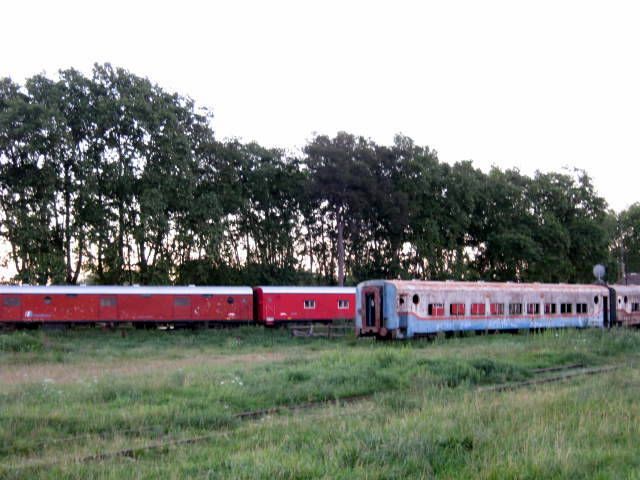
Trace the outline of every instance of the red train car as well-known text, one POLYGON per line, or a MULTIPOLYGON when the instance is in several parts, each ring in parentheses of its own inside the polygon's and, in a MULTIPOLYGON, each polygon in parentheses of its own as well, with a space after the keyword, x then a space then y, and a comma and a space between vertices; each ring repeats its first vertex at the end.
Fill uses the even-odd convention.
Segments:
POLYGON ((248 287, 208 287, 90 286, 0 286, 0 323, 17 325, 100 323, 110 323, 159 324, 223 322, 253 322, 253 298, 252 289, 248 287))
POLYGON ((254 317, 257 322, 268 326, 285 323, 306 322, 318 321, 327 322, 338 320, 352 320, 355 315, 355 288, 345 287, 276 287, 260 286, 254 288, 254 317))

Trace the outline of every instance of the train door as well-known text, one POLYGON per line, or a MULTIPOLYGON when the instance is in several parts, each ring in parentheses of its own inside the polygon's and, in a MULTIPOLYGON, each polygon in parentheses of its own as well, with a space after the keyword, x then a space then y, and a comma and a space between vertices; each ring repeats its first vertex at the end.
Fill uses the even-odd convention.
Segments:
POLYGON ((608 316, 608 325, 613 326, 617 325, 617 296, 616 292, 614 288, 609 287, 609 301, 608 305, 609 309, 608 316))
POLYGON ((174 306, 173 319, 177 321, 191 320, 192 312, 191 297, 183 295, 176 295, 173 302, 174 306))
POLYGON ((238 303, 239 299, 236 297, 231 295, 226 297, 226 318, 230 321, 234 321, 238 320, 238 315, 239 307, 238 303))
POLYGON ((362 290, 362 306, 361 304, 362 312, 361 333, 365 334, 369 333, 382 334, 381 330, 383 329, 382 320, 382 287, 367 287, 362 290))
POLYGON ((101 296, 99 302, 99 317, 98 317, 100 321, 118 321, 118 306, 117 297, 114 295, 108 295, 106 296, 101 296))
MULTIPOLYGON (((275 295, 270 294, 266 296, 265 309, 265 323, 272 326, 275 322, 275 304, 274 299, 275 295)), ((262 301, 265 301, 264 297, 262 301)))
POLYGON ((608 302, 609 302, 608 296, 603 296, 602 300, 603 306, 603 325, 606 329, 607 328, 611 327, 611 325, 609 317, 609 306, 608 302))

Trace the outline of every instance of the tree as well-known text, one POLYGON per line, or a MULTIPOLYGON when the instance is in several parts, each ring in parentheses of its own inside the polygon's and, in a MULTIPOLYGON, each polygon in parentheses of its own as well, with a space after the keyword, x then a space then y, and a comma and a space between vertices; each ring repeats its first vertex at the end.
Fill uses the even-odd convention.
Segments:
POLYGON ((62 254, 63 233, 56 221, 56 165, 51 158, 57 147, 55 135, 56 130, 55 113, 50 111, 47 106, 33 101, 29 94, 8 79, 2 79, 0 83, 0 207, 2 211, 2 235, 11 245, 10 256, 16 270, 18 281, 26 283, 45 283, 50 280, 60 281, 64 279, 64 258, 62 254))
POLYGON ((309 186, 311 198, 318 202, 323 216, 335 226, 335 235, 338 281, 338 285, 343 285, 345 278, 345 229, 359 221, 373 191, 373 183, 364 158, 373 153, 373 146, 363 138, 340 132, 332 139, 326 136, 316 136, 304 149, 306 155, 305 164, 309 171, 311 182, 309 186))
POLYGON ((618 218, 618 251, 613 251, 614 257, 621 253, 626 272, 640 272, 640 203, 635 203, 627 209, 621 212, 618 218))

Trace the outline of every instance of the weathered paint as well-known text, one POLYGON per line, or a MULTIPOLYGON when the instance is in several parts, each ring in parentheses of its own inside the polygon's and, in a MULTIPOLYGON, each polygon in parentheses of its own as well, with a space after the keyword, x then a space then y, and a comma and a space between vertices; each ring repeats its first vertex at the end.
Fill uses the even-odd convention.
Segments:
MULTIPOLYGON (((357 289, 356 331, 362 334, 366 314, 362 292, 366 289, 379 288, 383 301, 383 327, 394 336, 405 337, 442 331, 515 329, 526 328, 599 327, 603 325, 603 299, 608 296, 608 289, 597 285, 543 284, 538 283, 526 284, 481 282, 380 281, 361 282, 357 289), (444 305, 444 311, 437 315, 429 314, 429 304, 444 305), (504 313, 492 314, 492 304, 501 304, 504 313), (556 314, 545 313, 545 304, 555 304, 556 314), (562 313, 561 304, 571 304, 571 312, 562 313), (522 314, 509 313, 511 303, 515 310, 519 304, 522 314), (586 307, 586 312, 578 312, 576 304, 586 307), (456 311, 465 312, 460 315, 451 315, 456 311), (485 312, 472 316, 470 312, 485 312)), ((370 328, 363 333, 373 333, 370 328)), ((431 313, 440 310, 432 308, 431 313)))
POLYGON ((355 311, 355 288, 343 287, 263 287, 254 287, 255 321, 266 325, 293 322, 330 321, 348 319, 353 319, 355 311), (314 308, 305 308, 305 301, 314 301, 314 308), (343 308, 339 308, 341 300, 343 308))
POLYGON ((0 322, 23 323, 126 322, 179 322, 198 321, 207 322, 240 321, 253 321, 253 300, 252 289, 248 287, 120 287, 116 286, 96 287, 43 287, 23 286, 9 287, 5 286, 0 289, 0 322))
POLYGON ((617 321, 622 324, 628 326, 640 325, 640 310, 634 310, 634 304, 640 304, 640 285, 614 285, 610 287, 615 291, 616 297, 616 305, 617 321))

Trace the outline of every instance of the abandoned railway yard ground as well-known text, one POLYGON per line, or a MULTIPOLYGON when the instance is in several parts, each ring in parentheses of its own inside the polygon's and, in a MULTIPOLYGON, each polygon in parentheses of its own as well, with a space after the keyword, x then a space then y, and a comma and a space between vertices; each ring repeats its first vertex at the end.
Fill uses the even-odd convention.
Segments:
POLYGON ((0 478, 368 478, 640 478, 640 333, 627 330, 548 331, 534 334, 474 336, 396 343, 354 339, 291 338, 286 331, 249 328, 200 331, 106 331, 95 329, 3 333, 0 337, 0 478))

